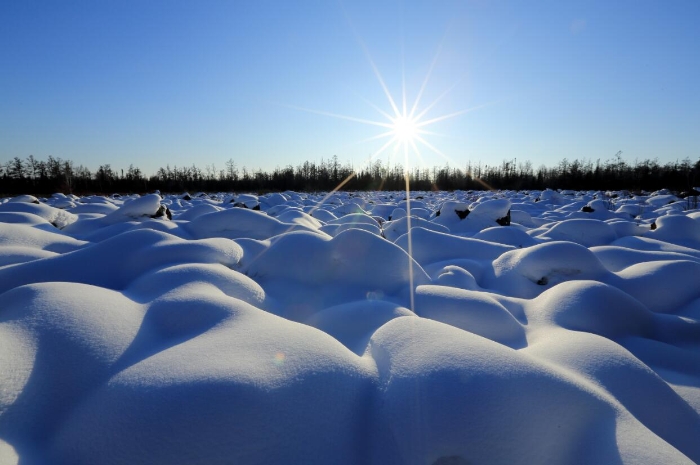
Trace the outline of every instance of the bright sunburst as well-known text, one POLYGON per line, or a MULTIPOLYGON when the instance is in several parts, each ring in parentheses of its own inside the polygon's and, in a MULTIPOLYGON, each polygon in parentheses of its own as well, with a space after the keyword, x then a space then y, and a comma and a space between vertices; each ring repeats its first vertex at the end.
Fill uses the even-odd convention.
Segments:
POLYGON ((378 105, 365 99, 360 98, 384 117, 384 121, 380 121, 295 106, 289 106, 299 110, 375 126, 385 129, 380 133, 356 143, 362 143, 382 139, 387 140, 379 149, 370 156, 368 163, 388 150, 393 149, 394 154, 403 153, 405 160, 405 168, 409 169, 409 154, 413 154, 422 162, 420 147, 426 148, 449 162, 454 162, 450 158, 426 140, 426 136, 436 134, 427 130, 428 126, 441 121, 458 116, 482 107, 483 105, 426 119, 427 114, 458 85, 461 79, 457 80, 452 86, 443 92, 433 101, 420 110, 421 99, 440 55, 441 45, 438 49, 420 89, 412 105, 408 106, 405 83, 405 76, 402 76, 403 85, 401 91, 402 99, 397 101, 391 93, 363 41, 358 36, 358 41, 363 50, 386 97, 391 110, 387 112, 378 105))

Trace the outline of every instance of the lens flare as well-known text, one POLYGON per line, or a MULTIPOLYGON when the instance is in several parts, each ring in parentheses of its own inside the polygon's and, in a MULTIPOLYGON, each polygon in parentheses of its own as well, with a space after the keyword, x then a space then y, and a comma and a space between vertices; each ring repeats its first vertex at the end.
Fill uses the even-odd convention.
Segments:
POLYGON ((284 364, 286 360, 286 355, 282 352, 278 352, 273 356, 273 361, 275 365, 280 366, 284 364))

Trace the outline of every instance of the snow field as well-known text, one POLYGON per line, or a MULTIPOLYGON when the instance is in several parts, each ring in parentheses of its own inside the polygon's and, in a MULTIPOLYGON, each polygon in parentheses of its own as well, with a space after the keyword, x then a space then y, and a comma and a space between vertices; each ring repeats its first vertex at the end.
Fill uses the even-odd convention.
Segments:
POLYGON ((425 464, 504 463, 692 463, 700 461, 700 214, 675 207, 683 201, 665 192, 637 196, 547 191, 535 192, 454 192, 368 193, 160 196, 97 197, 55 196, 44 200, 29 196, 0 200, 0 464, 189 463, 425 464))

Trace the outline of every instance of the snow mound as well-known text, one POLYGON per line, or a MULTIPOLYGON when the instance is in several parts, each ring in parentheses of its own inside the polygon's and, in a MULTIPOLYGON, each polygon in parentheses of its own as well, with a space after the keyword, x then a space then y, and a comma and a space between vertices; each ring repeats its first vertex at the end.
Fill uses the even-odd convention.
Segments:
POLYGON ((575 242, 586 247, 590 247, 610 244, 618 238, 615 231, 610 225, 602 221, 593 219, 568 219, 555 224, 546 231, 536 236, 542 240, 565 241, 575 242))
POLYGON ((467 204, 458 202, 446 202, 440 210, 440 214, 433 222, 445 226, 454 234, 473 234, 487 228, 498 225, 506 226, 511 223, 510 210, 511 202, 507 199, 492 199, 473 205, 471 210, 467 204))
POLYGON ((565 282, 546 291, 529 304, 528 315, 553 325, 572 330, 596 334, 612 339, 628 336, 648 336, 652 330, 652 313, 638 301, 617 288, 599 282, 582 280, 565 282))
POLYGON ((451 287, 427 285, 418 287, 416 291, 415 311, 420 316, 448 324, 514 348, 519 348, 525 346, 525 333, 521 325, 509 311, 495 299, 481 292, 457 289, 451 287))
POLYGON ((4 212, 21 213, 27 213, 38 216, 59 229, 63 229, 78 219, 76 215, 60 209, 43 204, 39 204, 23 202, 7 202, 0 205, 0 213, 4 212))
POLYGON ((378 236, 359 229, 350 229, 331 239, 310 233, 292 233, 276 238, 268 248, 241 270, 258 282, 272 295, 293 303, 283 310, 285 317, 301 322, 312 313, 325 307, 337 305, 347 301, 378 298, 409 291, 407 285, 412 282, 416 285, 428 283, 430 279, 422 268, 400 248, 378 236))
POLYGON ((573 242, 549 242, 522 249, 505 252, 493 262, 493 274, 486 282, 487 287, 515 297, 530 298, 535 297, 545 290, 565 281, 574 280, 605 280, 610 275, 602 264, 590 250, 573 242))
POLYGON ((646 236, 655 239, 696 249, 700 249, 700 223, 685 215, 668 215, 658 217, 655 223, 657 229, 647 232, 646 236))
POLYGON ((278 235, 294 231, 308 231, 317 229, 304 224, 292 224, 284 223, 277 219, 260 212, 248 209, 238 208, 233 208, 197 216, 183 227, 194 237, 198 239, 217 237, 233 239, 240 238, 265 239, 278 235))

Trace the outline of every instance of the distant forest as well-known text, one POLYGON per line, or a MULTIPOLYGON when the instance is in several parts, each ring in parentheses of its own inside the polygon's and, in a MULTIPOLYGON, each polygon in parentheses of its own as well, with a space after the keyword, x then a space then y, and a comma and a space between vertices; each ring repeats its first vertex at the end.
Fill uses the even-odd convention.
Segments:
MULTIPOLYGON (((366 167, 356 171, 348 164, 341 164, 336 155, 318 163, 307 161, 295 167, 290 165, 267 172, 261 170, 251 171, 244 167, 240 169, 234 160, 229 160, 223 169, 217 170, 214 165, 161 167, 154 175, 148 177, 137 167, 130 165, 126 171, 112 169, 110 164, 101 165, 94 173, 82 165, 76 166, 72 161, 50 156, 45 160, 38 160, 31 155, 25 159, 17 157, 0 165, 0 195, 32 194, 47 195, 58 192, 79 194, 143 193, 158 190, 162 192, 206 191, 249 192, 261 193, 290 190, 312 192, 329 191, 339 186, 343 190, 405 190, 404 167, 398 164, 390 165, 377 160, 366 167)), ((690 159, 660 165, 656 159, 631 164, 624 161, 619 151, 612 159, 606 161, 574 160, 563 159, 557 166, 533 168, 532 163, 506 159, 499 164, 467 163, 461 167, 447 165, 430 169, 414 169, 408 173, 411 190, 475 190, 498 189, 525 190, 543 189, 652 191, 664 188, 679 192, 689 191, 700 183, 700 159, 693 164, 690 159)))

